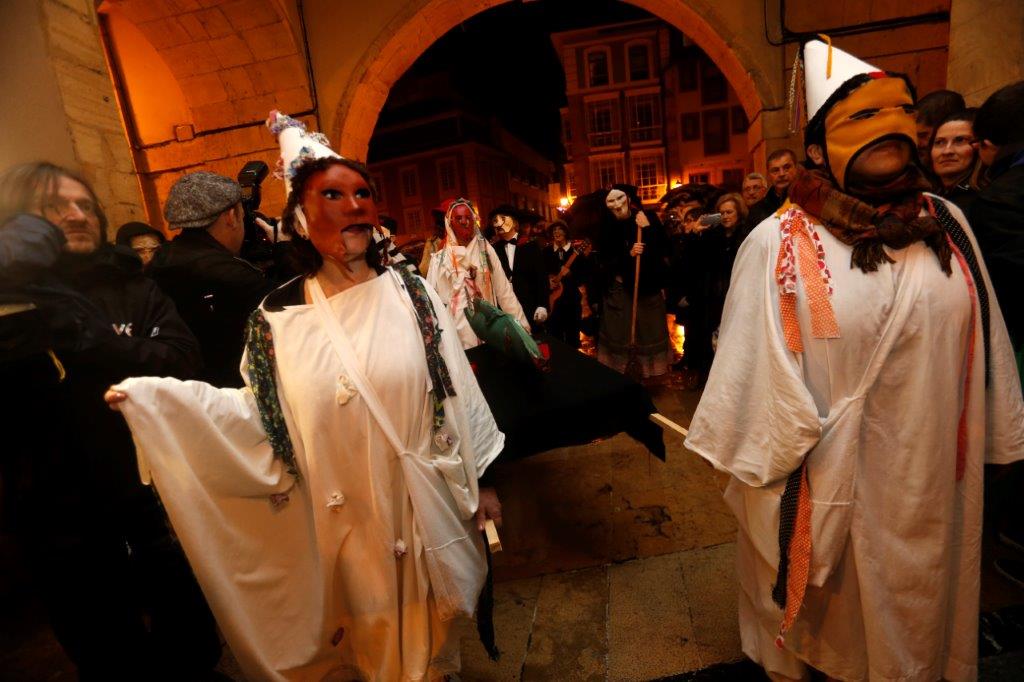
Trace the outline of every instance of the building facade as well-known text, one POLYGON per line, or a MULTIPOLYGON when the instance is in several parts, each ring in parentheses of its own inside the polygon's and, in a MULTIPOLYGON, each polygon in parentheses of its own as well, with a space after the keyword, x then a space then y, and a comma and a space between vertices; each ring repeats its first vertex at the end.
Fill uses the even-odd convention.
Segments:
POLYGON ((399 235, 429 235, 433 229, 432 211, 448 198, 468 197, 476 204, 484 221, 491 209, 506 203, 537 213, 549 221, 556 210, 549 189, 555 175, 555 164, 503 128, 496 119, 483 115, 457 96, 441 73, 434 77, 418 79, 405 91, 398 85, 393 99, 389 100, 371 139, 368 164, 378 191, 378 211, 397 220, 399 235), (430 93, 430 98, 419 98, 419 93, 430 93))
POLYGON ((567 105, 562 108, 562 137, 567 156, 563 171, 564 191, 571 198, 621 182, 636 185, 644 204, 653 204, 673 185, 686 182, 709 182, 738 188, 745 173, 754 166, 747 150, 747 119, 738 97, 724 75, 702 51, 663 21, 652 19, 551 34, 565 73, 567 105))

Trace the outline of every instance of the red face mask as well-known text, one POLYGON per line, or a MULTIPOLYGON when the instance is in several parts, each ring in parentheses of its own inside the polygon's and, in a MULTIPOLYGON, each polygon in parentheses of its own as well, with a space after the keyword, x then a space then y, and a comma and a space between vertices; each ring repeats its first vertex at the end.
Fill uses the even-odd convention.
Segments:
POLYGON ((370 242, 373 226, 378 225, 378 214, 369 184, 360 174, 344 165, 335 164, 309 178, 305 186, 301 204, 306 218, 310 241, 323 257, 344 262, 364 257, 370 242))
POLYGON ((474 220, 472 212, 470 208, 463 204, 455 206, 452 210, 450 217, 450 223, 454 234, 461 245, 467 245, 474 235, 474 220))

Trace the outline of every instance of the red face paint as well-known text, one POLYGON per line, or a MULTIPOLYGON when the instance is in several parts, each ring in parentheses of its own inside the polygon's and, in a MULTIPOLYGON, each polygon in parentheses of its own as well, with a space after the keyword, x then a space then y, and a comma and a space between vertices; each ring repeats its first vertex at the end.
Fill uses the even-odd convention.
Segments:
POLYGON ((378 224, 378 215, 369 185, 360 174, 346 166, 336 164, 310 177, 305 186, 302 202, 302 206, 307 222, 310 241, 323 257, 342 262, 363 258, 370 242, 372 227, 378 224))

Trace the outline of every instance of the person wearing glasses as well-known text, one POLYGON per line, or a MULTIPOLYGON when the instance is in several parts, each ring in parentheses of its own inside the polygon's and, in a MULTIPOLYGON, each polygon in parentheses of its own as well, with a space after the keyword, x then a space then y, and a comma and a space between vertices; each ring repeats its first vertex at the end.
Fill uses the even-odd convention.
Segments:
POLYGON ((200 364, 199 346, 170 301, 151 280, 142 276, 140 260, 129 250, 106 243, 107 220, 91 186, 78 174, 48 162, 15 166, 0 174, 0 382, 8 399, 0 411, 5 441, 0 453, 5 525, 10 523, 58 641, 77 668, 79 680, 208 679, 222 649, 210 611, 152 490, 140 484, 132 438, 124 422, 106 408, 101 395, 110 383, 132 375, 168 375, 192 379, 200 364))

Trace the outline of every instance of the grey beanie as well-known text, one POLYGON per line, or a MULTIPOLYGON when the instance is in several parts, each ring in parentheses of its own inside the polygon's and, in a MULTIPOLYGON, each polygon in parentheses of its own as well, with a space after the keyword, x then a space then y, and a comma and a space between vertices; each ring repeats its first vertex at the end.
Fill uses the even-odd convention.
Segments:
POLYGON ((205 228, 214 222, 218 216, 241 201, 241 187, 236 181, 221 175, 204 171, 199 171, 182 176, 172 187, 164 207, 164 215, 171 229, 205 228))

